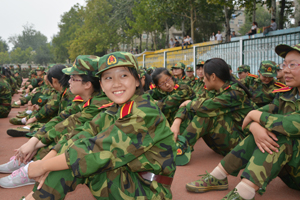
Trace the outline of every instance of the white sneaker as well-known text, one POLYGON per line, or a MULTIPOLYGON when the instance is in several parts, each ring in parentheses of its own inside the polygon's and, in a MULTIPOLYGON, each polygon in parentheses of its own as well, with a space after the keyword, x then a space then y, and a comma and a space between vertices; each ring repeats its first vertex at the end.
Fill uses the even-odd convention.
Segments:
POLYGON ((0 187, 7 188, 15 188, 27 185, 31 185, 35 184, 35 180, 31 179, 28 178, 28 175, 24 169, 24 167, 22 167, 19 169, 14 171, 11 175, 4 177, 0 179, 0 187))
POLYGON ((15 160, 15 156, 14 156, 10 158, 10 161, 4 164, 0 165, 0 173, 11 173, 16 170, 20 168, 21 167, 25 166, 25 164, 21 163, 21 165, 19 165, 17 160, 15 160))

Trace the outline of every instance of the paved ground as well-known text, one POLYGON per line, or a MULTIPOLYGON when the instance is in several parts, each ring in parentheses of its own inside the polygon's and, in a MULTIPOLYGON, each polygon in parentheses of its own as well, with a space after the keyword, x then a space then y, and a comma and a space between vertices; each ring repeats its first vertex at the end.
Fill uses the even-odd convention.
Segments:
MULTIPOLYGON (((211 151, 201 139, 195 146, 195 150, 192 154, 191 162, 187 165, 178 167, 174 179, 172 186, 173 198, 175 200, 186 200, 207 199, 211 200, 220 199, 233 189, 240 180, 240 177, 229 177, 229 190, 223 191, 210 192, 202 194, 196 194, 187 192, 185 188, 185 183, 198 179, 197 175, 204 174, 206 170, 211 171, 223 157, 211 151)), ((0 164, 7 162, 13 154, 13 150, 17 148, 27 141, 29 139, 23 138, 14 138, 7 135, 6 132, 7 128, 18 127, 9 123, 9 118, 17 115, 18 111, 24 110, 25 106, 17 109, 13 108, 7 119, 0 119, 0 164)), ((283 199, 296 200, 300 200, 300 192, 289 188, 278 178, 275 178, 268 187, 266 192, 263 196, 257 195, 255 200, 279 200, 283 199)), ((30 192, 33 186, 26 186, 24 187, 9 189, 0 188, 0 200, 18 200, 30 192)), ((73 192, 69 194, 66 199, 69 200, 95 200, 86 186, 82 185, 73 192)), ((20 95, 14 95, 13 100, 17 100, 20 95)), ((0 178, 6 176, 6 174, 0 174, 0 178)))

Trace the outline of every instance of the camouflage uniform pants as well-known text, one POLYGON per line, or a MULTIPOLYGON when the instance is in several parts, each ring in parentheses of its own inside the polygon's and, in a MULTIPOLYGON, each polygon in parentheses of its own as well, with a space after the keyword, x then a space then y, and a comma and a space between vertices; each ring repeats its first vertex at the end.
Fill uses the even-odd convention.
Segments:
POLYGON ((189 121, 190 117, 186 120, 182 122, 180 129, 181 135, 185 137, 188 141, 192 148, 200 137, 204 137, 203 138, 207 145, 217 153, 225 156, 229 152, 244 138, 244 134, 236 129, 233 121, 230 116, 224 115, 220 115, 220 116, 208 118, 204 118, 196 116, 193 117, 192 121, 189 121))
POLYGON ((140 178, 136 173, 126 169, 128 167, 122 167, 117 169, 94 175, 87 178, 80 178, 74 177, 72 171, 69 169, 67 170, 51 172, 46 179, 45 182, 40 190, 36 190, 37 184, 35 186, 33 190, 34 192, 33 197, 37 200, 43 199, 44 200, 53 200, 64 199, 67 193, 75 190, 78 184, 86 184, 95 198, 101 200, 114 200, 123 199, 127 200, 142 199, 140 200, 155 199, 159 200, 166 199, 172 199, 172 195, 171 193, 170 186, 160 184, 155 181, 151 182, 146 181, 140 178))
POLYGON ((5 106, 1 105, 0 108, 0 118, 6 118, 10 112, 11 110, 11 106, 5 106))
POLYGON ((261 152, 256 145, 253 135, 249 135, 227 155, 224 158, 221 162, 222 165, 227 172, 232 175, 237 176, 241 169, 245 168, 242 174, 242 178, 246 178, 252 182, 256 185, 260 187, 258 193, 262 194, 265 192, 267 184, 273 179, 278 176, 290 187, 294 189, 300 190, 300 155, 299 140, 289 138, 283 135, 277 135, 278 140, 277 142, 280 146, 278 153, 274 152, 271 154, 261 152))

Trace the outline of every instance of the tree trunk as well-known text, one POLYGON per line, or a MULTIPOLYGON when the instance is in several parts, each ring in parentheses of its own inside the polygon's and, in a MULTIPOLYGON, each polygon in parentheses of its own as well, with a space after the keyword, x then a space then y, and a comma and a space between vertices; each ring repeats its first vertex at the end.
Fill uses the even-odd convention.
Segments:
POLYGON ((276 19, 276 0, 272 0, 271 5, 271 19, 276 19))
POLYGON ((182 39, 184 37, 185 33, 184 22, 184 18, 182 21, 182 39))
POLYGON ((165 22, 166 28, 166 35, 165 48, 169 48, 168 43, 169 45, 169 29, 167 21, 165 22))
POLYGON ((137 50, 137 54, 141 52, 142 46, 142 34, 140 34, 140 40, 139 51, 137 49, 136 52, 137 50))
POLYGON ((191 37, 194 42, 194 8, 192 4, 189 6, 191 6, 190 11, 190 16, 191 30, 191 37))
POLYGON ((286 4, 286 0, 281 0, 281 4, 279 18, 278 27, 279 29, 283 29, 284 21, 284 12, 286 4))
POLYGON ((225 22, 225 29, 226 27, 225 35, 225 39, 226 37, 225 41, 228 42, 230 42, 230 25, 229 20, 230 22, 230 17, 228 13, 229 13, 228 10, 227 6, 225 4, 224 6, 225 22))
POLYGON ((255 22, 256 20, 256 0, 253 2, 253 9, 252 18, 252 22, 255 22))
MULTIPOLYGON (((146 44, 146 45, 145 49, 148 50, 148 40, 149 36, 148 38, 149 33, 147 33, 146 44)), ((142 51, 141 50, 141 52, 142 52, 142 51)))

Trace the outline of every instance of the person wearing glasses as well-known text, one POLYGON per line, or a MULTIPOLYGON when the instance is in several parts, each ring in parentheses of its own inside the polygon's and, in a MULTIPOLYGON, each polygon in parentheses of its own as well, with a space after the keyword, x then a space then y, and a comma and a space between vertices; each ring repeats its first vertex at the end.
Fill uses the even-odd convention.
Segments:
POLYGON ((152 80, 156 87, 153 90, 149 91, 150 94, 154 100, 157 100, 157 103, 168 120, 170 124, 172 124, 176 113, 179 108, 180 104, 186 100, 194 98, 195 95, 192 89, 187 85, 182 82, 178 82, 170 73, 167 69, 163 68, 156 68, 152 75, 152 80))
POLYGON ((190 147, 193 151, 193 147, 199 138, 203 138, 207 145, 218 154, 225 155, 239 143, 246 136, 242 130, 242 123, 245 116, 252 110, 257 108, 250 98, 251 95, 247 88, 231 76, 227 63, 222 58, 213 58, 206 61, 204 65, 204 83, 207 91, 195 99, 186 101, 180 106, 180 108, 176 114, 175 119, 171 127, 172 130, 176 139, 178 135, 184 136, 187 140, 190 147))
POLYGON ((252 99, 255 104, 259 107, 261 107, 268 104, 272 102, 276 94, 272 93, 273 90, 282 88, 287 86, 285 84, 275 81, 274 77, 276 77, 277 76, 276 63, 272 61, 268 60, 266 60, 261 62, 259 70, 258 69, 259 76, 251 74, 248 74, 248 76, 241 80, 241 83, 245 85, 248 88, 252 95, 252 99))
POLYGON ((299 106, 300 98, 299 94, 300 90, 300 44, 293 46, 281 44, 275 47, 275 52, 284 59, 281 67, 284 73, 287 87, 276 90, 274 90, 275 97, 272 103, 249 113, 244 120, 243 125, 244 131, 251 133, 238 145, 228 154, 224 157, 215 169, 205 175, 199 180, 187 184, 186 186, 189 191, 200 192, 204 192, 214 190, 228 190, 228 185, 227 175, 237 176, 240 170, 244 169, 241 182, 230 192, 222 199, 254 199, 256 192, 262 195, 266 190, 268 184, 275 178, 279 176, 286 185, 293 189, 300 190, 300 178, 299 174, 300 170, 300 125, 300 119, 299 106))

